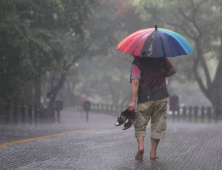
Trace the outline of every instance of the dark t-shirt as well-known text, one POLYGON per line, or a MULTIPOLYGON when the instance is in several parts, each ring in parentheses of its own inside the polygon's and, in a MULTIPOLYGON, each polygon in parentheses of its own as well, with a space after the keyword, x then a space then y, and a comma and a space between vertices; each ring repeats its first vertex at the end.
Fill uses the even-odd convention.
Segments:
POLYGON ((144 58, 140 57, 142 58, 137 58, 133 61, 132 66, 132 68, 130 80, 135 79, 140 79, 140 82, 138 94, 138 103, 141 103, 149 101, 159 100, 168 97, 169 95, 167 91, 165 77, 165 71, 167 71, 174 66, 172 64, 167 58, 152 58, 146 57, 148 58, 144 58))

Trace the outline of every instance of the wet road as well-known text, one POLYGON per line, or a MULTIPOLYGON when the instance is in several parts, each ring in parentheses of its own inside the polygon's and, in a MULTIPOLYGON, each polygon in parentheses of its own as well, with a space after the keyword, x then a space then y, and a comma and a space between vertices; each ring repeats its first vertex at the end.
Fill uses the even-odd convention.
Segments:
POLYGON ((159 158, 155 161, 149 160, 150 142, 150 128, 148 124, 147 135, 145 139, 145 152, 144 159, 140 161, 133 159, 137 149, 137 145, 133 128, 122 132, 121 127, 114 127, 116 116, 107 115, 94 113, 89 115, 89 123, 86 122, 84 113, 78 113, 67 111, 61 113, 61 123, 46 125, 5 126, 0 125, 0 169, 12 169, 29 170, 33 169, 42 170, 50 169, 55 170, 65 169, 88 170, 135 170, 156 170, 218 170, 222 169, 222 124, 200 124, 168 121, 168 125, 166 139, 160 141, 159 147, 157 151, 159 158))

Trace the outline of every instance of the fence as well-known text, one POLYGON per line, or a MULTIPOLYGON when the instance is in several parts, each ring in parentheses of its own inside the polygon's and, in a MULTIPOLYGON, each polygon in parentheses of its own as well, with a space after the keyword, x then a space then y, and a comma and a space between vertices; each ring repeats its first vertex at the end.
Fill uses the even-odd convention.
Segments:
MULTIPOLYGON (((103 104, 99 103, 101 104, 91 104, 90 110, 92 111, 90 112, 104 113, 116 115, 119 115, 122 111, 126 110, 127 106, 121 105, 115 105, 103 104)), ((72 109, 80 111, 84 110, 83 109, 83 104, 76 104, 74 105, 73 105, 72 109)))
MULTIPOLYGON (((200 106, 202 107, 194 106, 183 106, 185 107, 180 107, 173 111, 169 111, 168 109, 168 117, 171 118, 172 118, 172 120, 180 121, 185 120, 198 122, 209 122, 216 121, 214 122, 222 121, 222 116, 214 113, 214 111, 212 107, 206 106, 200 106)), ((128 107, 126 106, 118 105, 98 104, 91 104, 91 112, 104 113, 115 115, 118 115, 128 107)), ((72 109, 80 111, 83 110, 83 105, 81 104, 75 104, 72 109)))
POLYGON ((0 124, 33 124, 49 122, 54 122, 56 119, 55 110, 53 109, 41 108, 29 105, 22 104, 16 103, 6 102, 0 101, 0 124))
MULTIPOLYGON (((58 111, 56 115, 55 109, 39 108, 34 106, 22 104, 6 102, 4 102, 0 100, 0 124, 27 124, 25 123, 31 124, 44 123, 59 121, 60 117, 60 113, 58 111)), ((168 117, 172 118, 173 120, 180 121, 184 120, 193 121, 209 122, 216 121, 214 122, 222 121, 221 115, 217 114, 215 114, 213 109, 211 107, 207 107, 201 106, 203 107, 193 106, 195 107, 189 106, 190 107, 185 106, 183 107, 177 108, 177 110, 172 111, 168 111, 168 117)), ((111 114, 117 116, 128 107, 124 105, 119 105, 97 104, 91 104, 91 112, 111 114)), ((80 111, 84 110, 83 109, 83 105, 81 104, 77 104, 73 105, 72 109, 80 111)))
POLYGON ((194 106, 195 107, 191 106, 188 107, 186 106, 182 107, 181 107, 174 111, 169 111, 169 113, 171 116, 173 120, 185 120, 198 122, 206 122, 206 121, 210 122, 214 121, 216 122, 221 121, 221 115, 215 113, 212 107, 206 106, 208 107, 200 106, 202 107, 194 106))

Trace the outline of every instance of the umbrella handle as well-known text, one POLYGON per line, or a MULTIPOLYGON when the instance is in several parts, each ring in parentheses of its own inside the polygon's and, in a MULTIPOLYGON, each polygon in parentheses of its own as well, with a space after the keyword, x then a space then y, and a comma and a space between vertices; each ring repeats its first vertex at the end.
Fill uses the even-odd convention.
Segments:
POLYGON ((157 29, 157 25, 155 25, 155 32, 157 29))

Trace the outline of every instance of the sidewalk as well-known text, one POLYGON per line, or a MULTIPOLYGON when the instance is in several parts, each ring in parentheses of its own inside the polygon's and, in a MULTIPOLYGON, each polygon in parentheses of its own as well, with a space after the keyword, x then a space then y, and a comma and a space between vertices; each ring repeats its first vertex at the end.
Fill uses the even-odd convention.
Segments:
MULTIPOLYGON (((0 169, 18 169, 23 170, 38 169, 36 170, 45 169, 60 170, 65 169, 88 170, 128 170, 126 169, 138 170, 212 170, 210 169, 218 170, 222 169, 222 124, 200 124, 180 122, 180 123, 169 121, 165 140, 161 140, 157 153, 159 157, 157 160, 149 160, 150 142, 150 127, 148 124, 147 135, 145 139, 145 152, 144 159, 140 161, 133 159, 137 149, 137 144, 134 135, 134 129, 132 128, 122 132, 121 127, 114 127, 116 116, 97 114, 90 114, 88 124, 83 114, 81 117, 80 113, 64 112, 61 115, 61 124, 49 125, 44 125, 30 129, 22 127, 17 128, 17 134, 23 134, 22 137, 14 136, 7 139, 15 140, 40 136, 82 129, 89 129, 82 132, 49 138, 1 147, 0 148, 0 169), (94 129, 99 126, 108 128, 94 129)), ((8 136, 13 134, 8 132, 8 136)), ((0 130, 2 134, 2 126, 0 130)))
POLYGON ((59 133, 76 130, 102 126, 113 126, 116 119, 116 116, 109 115, 103 114, 89 113, 89 122, 86 121, 86 117, 85 112, 61 111, 61 120, 59 124, 59 122, 47 124, 27 125, 29 124, 23 125, 0 125, 0 144, 13 141, 25 139, 29 138, 42 136, 59 133))

